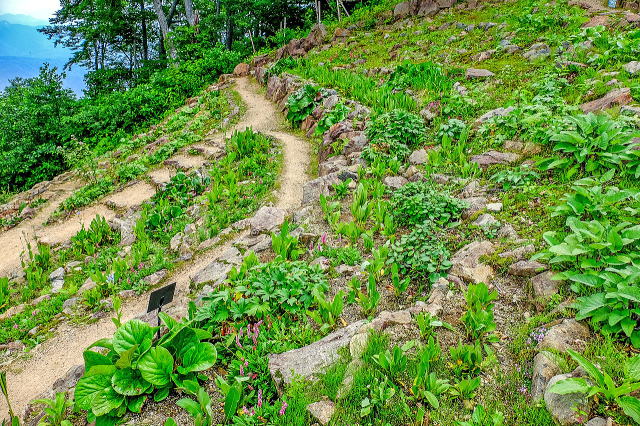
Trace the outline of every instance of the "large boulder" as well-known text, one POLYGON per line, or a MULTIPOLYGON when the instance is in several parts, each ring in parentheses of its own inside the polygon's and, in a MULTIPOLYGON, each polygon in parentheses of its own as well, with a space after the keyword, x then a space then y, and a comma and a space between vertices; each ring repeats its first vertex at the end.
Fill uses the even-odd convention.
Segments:
POLYGON ((262 206, 253 217, 248 220, 251 230, 251 235, 257 235, 266 232, 273 231, 283 223, 285 219, 286 213, 285 211, 276 207, 262 206))
POLYGON ((220 284, 226 279, 227 275, 232 269, 232 265, 223 263, 216 260, 211 263, 202 269, 194 275, 191 279, 194 284, 202 284, 207 283, 220 284))
POLYGON ((468 70, 467 68, 465 75, 467 79, 486 79, 494 76, 494 73, 490 71, 485 69, 481 69, 469 68, 468 70))
POLYGON ((250 70, 249 65, 246 63, 240 63, 235 67, 233 72, 234 76, 243 77, 248 75, 250 70))
POLYGON ((550 358, 548 354, 541 352, 534 357, 533 368, 531 390, 531 395, 533 400, 539 400, 543 399, 545 391, 550 380, 555 376, 561 373, 560 368, 554 360, 550 358))
POLYGON ((580 107, 584 113, 593 112, 604 110, 617 106, 621 106, 626 105, 632 102, 631 90, 627 87, 612 90, 602 97, 593 101, 582 104, 580 107))
POLYGON ((546 332, 543 338, 538 345, 538 349, 552 349, 560 352, 564 352, 570 348, 574 350, 582 350, 586 342, 589 338, 590 334, 588 326, 573 319, 565 319, 553 326, 546 332))
POLYGON ((486 168, 493 165, 500 164, 509 164, 516 161, 521 157, 517 154, 508 152, 501 152, 492 150, 482 154, 476 155, 471 158, 471 162, 478 164, 481 168, 486 168))
POLYGON ((571 373, 554 376, 549 382, 547 388, 544 393, 544 399, 547 409, 555 420, 561 425, 567 425, 582 424, 582 412, 589 413, 589 401, 586 394, 582 393, 573 393, 562 395, 550 392, 549 388, 559 381, 577 376, 571 373))
POLYGON ((292 350, 282 353, 269 355, 268 366, 272 377, 275 382, 281 389, 284 384, 290 384, 295 377, 300 377, 313 380, 314 376, 333 363, 339 358, 338 351, 342 348, 348 346, 352 338, 367 321, 361 320, 338 330, 328 335, 322 339, 302 348, 292 350))

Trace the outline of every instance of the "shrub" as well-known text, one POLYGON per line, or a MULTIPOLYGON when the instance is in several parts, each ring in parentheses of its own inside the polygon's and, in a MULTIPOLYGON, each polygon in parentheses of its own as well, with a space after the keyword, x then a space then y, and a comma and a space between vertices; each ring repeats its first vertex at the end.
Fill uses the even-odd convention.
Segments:
POLYGON ((424 182, 412 182, 395 191, 391 199, 391 208, 398 223, 402 225, 410 225, 419 224, 427 220, 431 220, 440 225, 445 224, 460 217, 463 210, 469 206, 466 202, 455 198, 446 193, 436 190, 431 184, 424 182))
POLYGON ((399 240, 392 244, 388 259, 386 264, 399 264, 400 274, 418 279, 429 279, 432 283, 439 277, 439 273, 443 272, 450 268, 449 253, 441 239, 433 223, 429 222, 425 222, 415 227, 409 234, 403 235, 399 240))
POLYGON ((394 111, 378 115, 368 123, 366 133, 369 140, 369 145, 364 149, 363 156, 367 161, 372 162, 380 158, 388 160, 395 157, 403 161, 410 154, 411 150, 419 146, 425 142, 426 133, 426 128, 422 119, 419 115, 401 110, 392 110, 394 111))

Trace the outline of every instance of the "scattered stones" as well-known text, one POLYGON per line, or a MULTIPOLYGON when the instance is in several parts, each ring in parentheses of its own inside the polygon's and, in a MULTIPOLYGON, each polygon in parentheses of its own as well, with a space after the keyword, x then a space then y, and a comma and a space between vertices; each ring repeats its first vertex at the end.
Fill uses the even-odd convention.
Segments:
POLYGON ((544 43, 537 43, 532 45, 528 51, 523 54, 523 57, 531 61, 546 57, 550 55, 551 51, 548 45, 544 43))
POLYGON ((320 256, 312 261, 310 264, 312 266, 318 266, 322 271, 326 271, 330 268, 330 264, 329 259, 323 256, 320 256))
POLYGON ((459 82, 455 82, 453 86, 454 90, 456 90, 461 96, 465 96, 468 95, 468 89, 459 82))
POLYGON ((493 253, 495 249, 492 243, 488 241, 475 241, 465 246, 453 255, 451 261, 453 265, 450 271, 451 274, 459 277, 466 281, 477 283, 489 283, 493 275, 493 269, 489 266, 480 262, 480 257, 489 255, 493 253))
POLYGON ((251 228, 251 235, 257 235, 265 232, 269 232, 280 226, 284 222, 285 216, 285 211, 275 207, 264 206, 259 209, 253 217, 248 221, 251 228))
POLYGON ((290 384, 296 375, 308 379, 312 379, 314 375, 320 372, 339 358, 338 350, 350 344, 351 339, 365 323, 365 319, 351 324, 328 335, 322 339, 302 348, 292 350, 279 354, 275 354, 269 355, 269 360, 268 365, 273 379, 280 388, 283 384, 290 384))
POLYGON ((325 400, 314 403, 307 406, 307 409, 312 416, 322 425, 328 424, 335 411, 335 405, 332 401, 328 400, 325 400))
POLYGON ((427 108, 425 108, 420 111, 420 113, 421 117, 425 120, 424 121, 428 123, 432 121, 436 116, 436 114, 429 109, 427 108))
POLYGON ((531 278, 531 281, 535 297, 540 298, 548 298, 556 294, 557 294, 559 286, 562 284, 562 281, 553 279, 554 272, 548 271, 537 275, 531 278))
POLYGON ((468 70, 467 68, 465 75, 467 79, 487 79, 494 76, 495 75, 494 73, 490 71, 485 69, 481 69, 469 68, 468 70))
POLYGON ((0 351, 17 352, 21 352, 26 348, 25 344, 19 341, 15 341, 4 344, 0 344, 0 351))
POLYGON ((546 388, 550 380, 555 376, 561 373, 560 367, 545 353, 540 352, 534 357, 531 390, 531 395, 533 400, 539 400, 543 399, 546 388))
POLYGON ((580 424, 581 420, 582 412, 588 412, 589 405, 587 395, 582 393, 573 393, 561 395, 549 391, 550 387, 562 380, 574 377, 573 373, 568 373, 555 376, 551 378, 544 393, 544 399, 547 409, 553 417, 559 424, 564 425, 580 424))
POLYGON ((477 196, 484 195, 487 189, 481 185, 478 180, 472 180, 467 184, 459 194, 460 198, 466 199, 477 196))
POLYGON ((554 349, 560 352, 564 352, 568 349, 581 350, 586 342, 590 337, 589 328, 585 325, 573 319, 564 319, 559 323, 551 327, 546 333, 543 339, 538 345, 538 349, 554 349))
POLYGON ((420 150, 413 151, 411 155, 409 157, 409 163, 413 165, 418 165, 425 164, 427 161, 427 153, 425 149, 418 149, 420 150))
POLYGON ((501 164, 509 164, 516 161, 521 157, 517 154, 513 153, 506 153, 492 150, 479 155, 476 155, 471 158, 471 162, 478 164, 481 168, 486 168, 492 165, 501 164))
POLYGON ((472 56, 472 60, 476 62, 482 62, 487 60, 491 58, 496 51, 495 49, 490 49, 492 50, 483 51, 476 54, 472 56))
POLYGON ((60 267, 52 272, 49 276, 50 281, 63 280, 65 275, 65 271, 64 267, 60 267))
POLYGON ((582 25, 582 28, 587 28, 599 26, 608 26, 609 22, 609 19, 607 15, 597 15, 592 17, 589 21, 582 25))
POLYGON ((350 36, 351 35, 351 31, 348 29, 340 28, 336 28, 334 32, 334 38, 345 38, 350 36))
POLYGON ((487 204, 487 199, 484 197, 472 197, 463 199, 470 205, 463 213, 463 218, 467 219, 469 218, 478 212, 485 209, 487 204))
POLYGON ((632 102, 631 90, 626 86, 625 88, 614 89, 601 98, 582 104, 580 107, 584 113, 600 111, 608 109, 614 106, 621 106, 626 105, 632 102))
POLYGON ((631 61, 623 66, 624 70, 633 75, 640 72, 640 61, 631 61))
POLYGON ((405 178, 401 176, 388 176, 384 178, 384 184, 392 189, 398 189, 407 184, 409 181, 405 178))
POLYGON ((511 275, 525 277, 531 277, 547 269, 545 265, 535 261, 528 261, 522 260, 512 264, 509 268, 508 273, 511 275))
POLYGON ((360 333, 355 335, 351 340, 349 346, 350 354, 353 359, 360 359, 364 353, 366 349, 368 342, 368 333, 364 332, 365 333, 360 333))
POLYGON ((399 3, 395 7, 393 13, 394 18, 399 19, 407 17, 422 16, 430 16, 434 15, 443 9, 449 8, 453 6, 455 2, 454 0, 410 0, 399 3))

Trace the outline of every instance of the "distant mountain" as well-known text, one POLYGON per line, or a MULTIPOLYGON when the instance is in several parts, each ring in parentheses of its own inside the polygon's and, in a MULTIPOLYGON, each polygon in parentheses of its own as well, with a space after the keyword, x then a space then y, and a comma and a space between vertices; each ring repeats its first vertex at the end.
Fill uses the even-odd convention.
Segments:
POLYGON ((20 14, 0 14, 0 21, 4 21, 12 24, 16 24, 29 26, 38 27, 44 26, 48 24, 48 20, 44 19, 39 19, 31 16, 20 14))
MULTIPOLYGON (((45 62, 57 67, 61 71, 71 55, 70 50, 63 47, 55 47, 53 42, 48 39, 44 34, 39 33, 37 29, 48 22, 24 15, 1 14, 0 19, 0 90, 7 86, 10 80, 16 77, 28 78, 38 75, 39 69, 45 62)), ((76 66, 69 72, 64 85, 80 95, 84 86, 83 78, 85 71, 81 68, 76 66)))

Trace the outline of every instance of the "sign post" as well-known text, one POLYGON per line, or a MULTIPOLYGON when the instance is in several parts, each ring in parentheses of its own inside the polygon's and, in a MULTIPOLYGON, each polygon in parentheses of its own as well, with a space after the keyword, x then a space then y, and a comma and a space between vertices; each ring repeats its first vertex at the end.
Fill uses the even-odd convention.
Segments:
MULTIPOLYGON (((172 302, 175 292, 176 284, 175 282, 152 292, 150 295, 147 313, 157 310, 158 318, 158 328, 160 328, 161 323, 159 315, 160 311, 161 313, 162 306, 172 302)), ((161 337, 160 336, 160 329, 158 329, 157 338, 161 337)))

